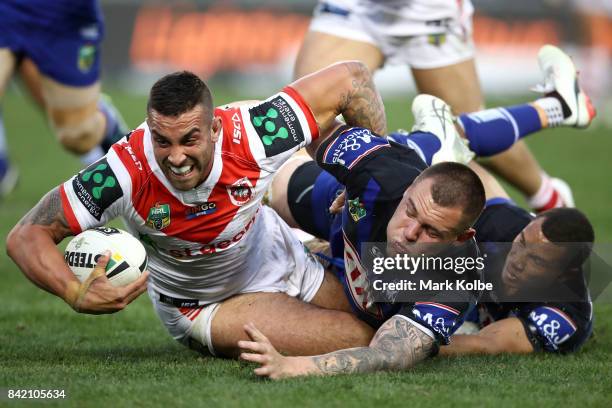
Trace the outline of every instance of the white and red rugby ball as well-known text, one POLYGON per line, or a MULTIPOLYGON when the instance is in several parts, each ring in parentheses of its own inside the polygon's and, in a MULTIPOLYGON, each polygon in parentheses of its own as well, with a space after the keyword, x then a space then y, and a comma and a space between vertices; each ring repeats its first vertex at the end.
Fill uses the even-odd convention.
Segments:
POLYGON ((85 281, 95 267, 98 259, 107 249, 111 254, 106 270, 106 275, 113 286, 124 286, 135 281, 146 270, 148 259, 146 251, 141 242, 129 233, 113 227, 98 227, 81 232, 68 243, 65 250, 65 260, 73 272, 81 282, 85 281))

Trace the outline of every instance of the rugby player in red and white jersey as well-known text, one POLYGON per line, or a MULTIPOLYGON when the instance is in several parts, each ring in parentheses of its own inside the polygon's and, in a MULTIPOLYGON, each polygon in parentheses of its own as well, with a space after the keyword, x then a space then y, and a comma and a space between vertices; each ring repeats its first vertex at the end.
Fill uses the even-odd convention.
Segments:
POLYGON ((373 330, 351 314, 338 311, 346 308, 336 280, 326 277, 323 267, 312 258, 288 227, 272 210, 261 206, 261 199, 276 170, 296 151, 308 145, 315 147, 321 143, 319 135, 332 124, 340 113, 349 123, 384 134, 386 123, 383 103, 373 84, 368 70, 359 62, 343 62, 297 81, 263 102, 214 109, 209 89, 198 77, 185 71, 168 75, 153 85, 148 103, 146 122, 112 147, 106 156, 48 193, 13 229, 7 239, 7 252, 30 280, 40 287, 62 298, 77 311, 87 313, 111 313, 121 310, 147 288, 147 274, 128 286, 116 288, 110 285, 103 272, 108 258, 103 256, 92 276, 82 285, 72 273, 55 245, 65 238, 122 216, 129 230, 147 244, 149 259, 149 294, 159 316, 175 340, 197 349, 208 349, 212 354, 235 355, 237 339, 246 338, 243 327, 250 320, 270 333, 279 333, 274 344, 290 354, 311 354, 368 344, 373 330), (327 340, 321 342, 322 331, 327 340))

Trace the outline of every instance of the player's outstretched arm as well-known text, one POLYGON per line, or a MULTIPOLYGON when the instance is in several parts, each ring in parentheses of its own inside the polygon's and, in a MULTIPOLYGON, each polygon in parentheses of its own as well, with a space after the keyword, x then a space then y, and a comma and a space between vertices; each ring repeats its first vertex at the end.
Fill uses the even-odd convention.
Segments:
POLYGON ((239 341, 238 346, 246 351, 241 354, 241 359, 262 365, 254 370, 255 374, 273 379, 310 375, 329 375, 345 373, 364 373, 385 370, 400 370, 408 368, 423 360, 429 356, 434 346, 434 340, 410 322, 402 317, 394 316, 382 325, 376 333, 369 346, 342 350, 318 356, 298 357, 286 357, 279 354, 266 337, 252 324, 245 326, 246 332, 253 341, 239 341))
POLYGON ((451 343, 447 346, 441 346, 439 355, 493 354, 511 353, 518 354, 532 353, 534 349, 528 338, 522 323, 519 319, 514 317, 500 320, 492 323, 484 328, 478 333, 474 335, 455 335, 451 337, 451 343))
POLYGON ((103 272, 109 257, 102 257, 92 275, 81 284, 69 268, 56 245, 66 237, 72 235, 63 210, 59 187, 56 187, 44 196, 37 205, 28 212, 11 231, 7 238, 7 253, 31 281, 41 288, 61 298, 77 311, 88 313, 111 313, 122 309, 146 289, 146 273, 135 282, 127 286, 119 288, 112 287, 103 272))
MULTIPOLYGON (((289 85, 300 94, 312 111, 322 136, 329 133, 328 130, 336 124, 335 118, 341 114, 348 125, 367 128, 380 135, 386 134, 386 117, 382 99, 375 86, 370 72, 364 64, 358 61, 344 61, 332 65, 300 79, 289 85)), ((321 137, 317 142, 320 143, 325 137, 321 137)))

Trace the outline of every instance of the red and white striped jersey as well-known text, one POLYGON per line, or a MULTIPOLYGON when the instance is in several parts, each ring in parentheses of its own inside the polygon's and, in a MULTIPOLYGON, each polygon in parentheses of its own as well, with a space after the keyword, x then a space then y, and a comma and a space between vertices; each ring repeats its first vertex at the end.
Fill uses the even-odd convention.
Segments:
POLYGON ((318 137, 318 129, 311 111, 297 92, 289 87, 259 104, 215 109, 215 116, 221 118, 223 130, 215 146, 212 169, 206 180, 196 188, 186 191, 174 189, 162 172, 154 156, 152 138, 146 122, 113 146, 106 156, 64 183, 61 188, 64 213, 74 233, 103 224, 117 217, 122 217, 128 229, 147 245, 151 282, 159 292, 178 298, 197 299, 204 303, 216 302, 237 293, 245 287, 256 268, 283 269, 294 267, 291 258, 283 255, 285 251, 285 225, 271 209, 262 208, 261 200, 276 171, 292 154, 318 137))

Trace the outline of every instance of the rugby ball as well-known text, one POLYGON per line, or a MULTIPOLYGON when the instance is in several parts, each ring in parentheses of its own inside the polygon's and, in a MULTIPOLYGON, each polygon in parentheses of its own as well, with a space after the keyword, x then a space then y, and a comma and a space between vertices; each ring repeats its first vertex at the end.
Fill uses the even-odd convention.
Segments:
POLYGON ((95 267, 97 261, 104 251, 109 250, 111 254, 106 270, 106 275, 113 286, 124 286, 136 280, 146 269, 148 260, 145 248, 140 241, 130 234, 120 229, 109 227, 100 227, 81 232, 70 241, 65 250, 65 260, 73 272, 81 282, 85 281, 95 267))

